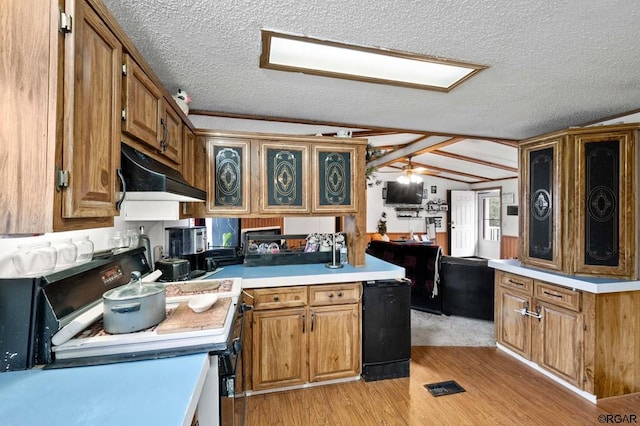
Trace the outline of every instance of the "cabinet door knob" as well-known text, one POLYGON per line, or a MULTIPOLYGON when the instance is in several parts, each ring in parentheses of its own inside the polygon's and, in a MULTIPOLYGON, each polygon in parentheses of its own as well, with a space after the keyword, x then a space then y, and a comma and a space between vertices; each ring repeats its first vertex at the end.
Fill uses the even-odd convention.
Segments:
POLYGON ((273 296, 275 297, 273 298, 275 302, 278 302, 280 299, 278 295, 275 295, 277 296, 273 296))

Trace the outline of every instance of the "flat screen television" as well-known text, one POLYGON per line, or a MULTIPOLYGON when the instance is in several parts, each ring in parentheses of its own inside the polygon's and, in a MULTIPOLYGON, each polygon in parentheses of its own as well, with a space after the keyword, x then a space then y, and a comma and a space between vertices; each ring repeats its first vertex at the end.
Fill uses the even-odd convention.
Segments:
POLYGON ((387 181, 384 190, 385 205, 421 205, 423 198, 423 188, 424 182, 404 184, 393 181, 387 181))

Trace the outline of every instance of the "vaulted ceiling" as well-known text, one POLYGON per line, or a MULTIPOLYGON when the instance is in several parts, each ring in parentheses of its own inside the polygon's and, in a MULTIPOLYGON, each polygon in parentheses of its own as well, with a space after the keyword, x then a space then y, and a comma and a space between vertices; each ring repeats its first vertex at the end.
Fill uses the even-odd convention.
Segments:
POLYGON ((421 172, 468 183, 497 180, 516 176, 517 160, 515 141, 572 126, 580 126, 639 110, 640 93, 640 58, 637 45, 637 24, 640 19, 640 1, 559 0, 552 2, 534 2, 526 0, 400 1, 367 0, 287 1, 147 0, 103 0, 169 91, 186 90, 193 98, 192 111, 220 117, 218 130, 254 130, 258 121, 269 124, 266 131, 291 133, 291 123, 303 123, 296 131, 302 134, 330 134, 346 129, 366 138, 384 154, 372 163, 381 172, 400 170, 410 156, 413 165, 425 167, 421 172), (445 93, 265 69, 259 67, 262 28, 330 40, 484 64, 490 67, 449 93, 445 93))

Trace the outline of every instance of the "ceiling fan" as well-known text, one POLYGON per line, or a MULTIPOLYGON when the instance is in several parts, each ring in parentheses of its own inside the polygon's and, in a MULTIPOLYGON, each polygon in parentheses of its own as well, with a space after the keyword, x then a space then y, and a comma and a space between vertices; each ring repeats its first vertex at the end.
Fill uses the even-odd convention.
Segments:
POLYGON ((408 158, 408 164, 402 167, 403 174, 397 177, 397 182, 404 184, 414 183, 418 183, 423 181, 422 177, 417 173, 425 170, 425 168, 420 166, 414 167, 411 162, 411 155, 408 158))

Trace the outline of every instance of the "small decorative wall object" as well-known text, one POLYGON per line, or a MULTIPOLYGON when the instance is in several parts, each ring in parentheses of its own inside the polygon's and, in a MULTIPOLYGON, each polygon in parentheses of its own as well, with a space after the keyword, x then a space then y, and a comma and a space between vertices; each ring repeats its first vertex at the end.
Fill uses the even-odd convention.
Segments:
POLYGON ((503 193, 502 196, 502 202, 506 204, 513 204, 515 201, 515 194, 512 192, 508 192, 510 193, 503 193))
POLYGON ((436 185, 432 185, 430 188, 431 194, 436 194, 437 192, 437 187, 436 185))
POLYGON ((180 108, 184 113, 188 115, 189 113, 189 104, 190 104, 192 100, 190 96, 184 91, 182 89, 178 89, 178 90, 177 94, 172 96, 180 108))

